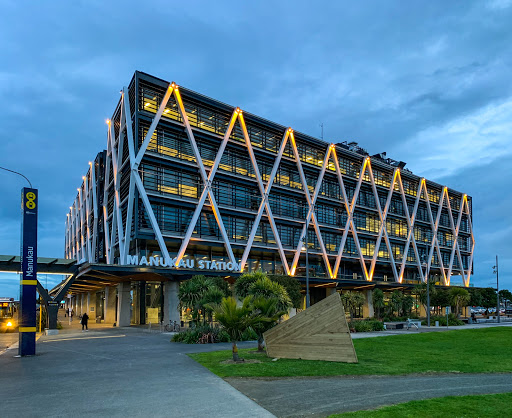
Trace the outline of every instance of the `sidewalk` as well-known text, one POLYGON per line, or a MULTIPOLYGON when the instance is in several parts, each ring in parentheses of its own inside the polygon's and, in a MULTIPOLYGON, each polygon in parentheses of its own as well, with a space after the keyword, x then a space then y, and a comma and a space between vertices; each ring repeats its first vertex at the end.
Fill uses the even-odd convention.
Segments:
MULTIPOLYGON (((210 345, 191 345, 171 343, 169 335, 143 332, 140 328, 113 328, 94 324, 89 332, 83 334, 77 325, 68 326, 61 334, 41 337, 37 344, 36 357, 14 358, 17 352, 10 350, 0 356, 0 368, 4 381, 9 383, 0 386, 0 398, 2 402, 2 417, 48 417, 87 416, 130 417, 134 416, 171 417, 272 417, 270 413, 227 383, 188 357, 187 353, 231 348, 229 343, 210 345)), ((255 347, 251 344, 242 344, 242 347, 255 347)))
POLYGON ((441 332, 457 330, 477 329, 495 327, 512 327, 512 322, 508 322, 506 323, 489 323, 465 325, 458 326, 438 327, 433 327, 421 326, 418 330, 414 327, 408 330, 407 329, 399 330, 388 330, 384 331, 368 332, 352 333, 351 335, 352 339, 368 338, 377 337, 381 337, 397 335, 404 335, 421 333, 428 332, 441 332))

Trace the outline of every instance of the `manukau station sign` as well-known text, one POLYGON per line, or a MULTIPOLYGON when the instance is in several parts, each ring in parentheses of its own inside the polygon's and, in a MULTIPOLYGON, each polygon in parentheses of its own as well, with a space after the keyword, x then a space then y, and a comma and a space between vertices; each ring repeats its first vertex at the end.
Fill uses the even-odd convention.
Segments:
POLYGON ((176 267, 177 258, 166 258, 158 256, 148 257, 144 256, 140 257, 136 255, 127 255, 127 260, 125 265, 130 265, 154 267, 165 267, 173 269, 195 269, 213 271, 225 271, 240 272, 241 267, 240 263, 209 260, 198 260, 196 265, 195 259, 181 259, 176 267))

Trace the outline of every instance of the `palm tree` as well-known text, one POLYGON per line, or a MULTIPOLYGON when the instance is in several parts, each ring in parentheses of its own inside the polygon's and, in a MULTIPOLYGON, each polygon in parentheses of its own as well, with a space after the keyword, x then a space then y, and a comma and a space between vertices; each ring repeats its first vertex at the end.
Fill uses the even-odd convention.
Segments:
POLYGON ((249 295, 250 286, 255 283, 259 279, 263 279, 267 278, 267 275, 261 271, 255 271, 257 272, 246 273, 241 276, 236 280, 234 288, 235 290, 235 294, 240 298, 244 298, 249 295))
POLYGON ((465 289, 458 287, 454 287, 450 289, 450 296, 451 304, 456 307, 456 313, 458 318, 461 312, 461 308, 469 303, 471 297, 470 296, 469 292, 465 289))
POLYGON ((261 296, 267 298, 277 298, 277 309, 287 312, 292 307, 292 303, 290 298, 284 287, 276 282, 271 280, 266 276, 258 278, 254 283, 252 283, 249 289, 249 294, 256 297, 261 296))
POLYGON ((222 290, 216 286, 213 286, 204 293, 202 298, 199 302, 199 306, 200 306, 204 309, 205 315, 208 314, 208 319, 211 324, 212 321, 212 314, 213 310, 212 307, 221 304, 222 300, 226 296, 223 290, 222 290))
POLYGON ((352 321, 356 311, 359 308, 364 304, 365 300, 364 296, 358 292, 347 291, 342 293, 341 297, 344 307, 349 310, 350 317, 351 321, 352 321))
POLYGON ((384 294, 382 290, 377 288, 373 290, 373 304, 374 306, 377 310, 377 318, 380 318, 381 309, 385 307, 384 298, 384 294))
POLYGON ((286 314, 286 311, 280 310, 278 306, 279 300, 274 297, 268 298, 260 296, 253 299, 253 307, 265 319, 252 326, 258 337, 258 351, 263 351, 263 341, 264 343, 263 334, 265 332, 273 327, 282 315, 286 314))
MULTIPOLYGON (((179 288, 178 295, 182 308, 188 308, 192 310, 192 316, 199 319, 202 313, 204 317, 204 307, 202 301, 206 293, 212 288, 216 287, 212 281, 203 275, 198 275, 181 283, 179 288)), ((206 323, 206 318, 203 319, 206 323)))
POLYGON ((216 319, 223 327, 231 339, 232 345, 232 349, 233 361, 239 361, 237 341, 239 341, 243 333, 251 326, 257 326, 258 323, 262 321, 262 317, 254 311, 252 304, 253 298, 252 296, 246 296, 243 301, 242 306, 238 307, 236 299, 232 297, 223 298, 221 304, 211 308, 213 308, 214 314, 216 319))

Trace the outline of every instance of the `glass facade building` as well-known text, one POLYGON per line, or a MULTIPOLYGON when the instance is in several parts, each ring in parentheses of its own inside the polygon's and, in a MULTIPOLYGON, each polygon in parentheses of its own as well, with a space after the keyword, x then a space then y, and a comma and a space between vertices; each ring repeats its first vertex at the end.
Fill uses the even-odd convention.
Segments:
MULTIPOLYGON (((432 275, 440 285, 449 285, 451 276, 461 276, 465 285, 469 287, 474 246, 471 197, 417 176, 405 168, 405 163, 387 158, 385 154, 370 155, 355 143, 328 143, 144 73, 136 72, 128 87, 124 88, 112 117, 107 123, 108 146, 90 166, 68 215, 66 225, 65 256, 83 262, 127 265, 134 256, 151 266, 155 255, 164 264, 195 273, 200 261, 215 261, 217 274, 234 275, 240 272, 262 270, 269 273, 294 275, 302 281, 306 274, 306 245, 310 280, 313 286, 334 284, 339 287, 368 283, 417 283, 432 275)), ((157 308, 157 290, 148 304, 157 308)))

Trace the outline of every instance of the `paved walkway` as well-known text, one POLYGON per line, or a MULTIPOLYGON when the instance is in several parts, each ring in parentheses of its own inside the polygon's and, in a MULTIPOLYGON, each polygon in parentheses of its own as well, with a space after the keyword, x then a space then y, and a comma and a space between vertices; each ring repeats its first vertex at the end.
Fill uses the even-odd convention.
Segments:
POLYGON ((278 417, 325 416, 335 413, 370 409, 385 405, 437 397, 512 392, 512 374, 461 374, 463 375, 409 376, 380 376, 313 378, 293 378, 276 380, 231 378, 226 379, 229 383, 278 417))
POLYGON ((2 417, 51 417, 86 416, 131 417, 135 416, 168 417, 271 417, 270 413, 184 354, 192 352, 228 349, 230 344, 204 345, 189 345, 170 343, 168 334, 150 334, 135 328, 110 328, 91 325, 91 331, 83 333, 70 329, 56 336, 43 336, 37 343, 37 353, 36 357, 16 358, 17 350, 9 350, 0 356, 0 393, 2 417))
POLYGON ((428 332, 441 332, 457 330, 480 329, 494 327, 512 327, 512 322, 500 323, 502 324, 495 323, 491 323, 475 324, 458 326, 440 327, 429 327, 423 326, 418 329, 414 327, 408 330, 390 330, 374 332, 369 332, 351 333, 352 339, 366 338, 381 337, 397 335, 403 335, 428 332))

